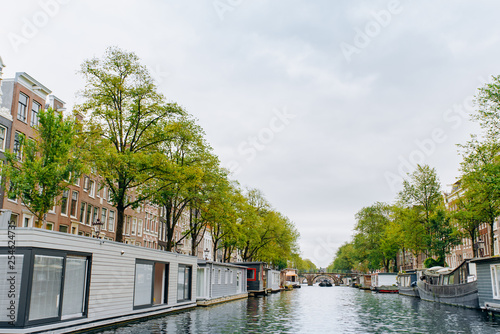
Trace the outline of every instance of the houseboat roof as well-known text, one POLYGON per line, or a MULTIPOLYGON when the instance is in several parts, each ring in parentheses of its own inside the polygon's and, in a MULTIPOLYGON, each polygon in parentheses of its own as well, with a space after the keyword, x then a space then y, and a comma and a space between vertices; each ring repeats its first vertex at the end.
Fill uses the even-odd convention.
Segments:
POLYGON ((469 261, 475 263, 482 262, 500 262, 500 256, 487 256, 489 257, 475 258, 474 258, 469 261))
POLYGON ((218 262, 214 261, 198 259, 197 264, 200 265, 205 265, 210 264, 223 266, 228 267, 240 268, 244 269, 248 268, 242 265, 237 265, 233 263, 218 262))

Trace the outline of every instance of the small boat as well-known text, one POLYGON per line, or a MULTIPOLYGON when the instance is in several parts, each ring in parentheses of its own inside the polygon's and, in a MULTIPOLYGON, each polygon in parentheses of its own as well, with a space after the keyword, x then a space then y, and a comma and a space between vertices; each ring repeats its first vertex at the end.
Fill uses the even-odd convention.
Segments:
POLYGON ((321 287, 331 287, 332 285, 332 284, 329 280, 325 279, 323 280, 319 283, 320 288, 321 287))
POLYGON ((371 290, 376 292, 383 293, 399 293, 399 288, 398 288, 396 279, 397 275, 396 273, 375 273, 371 275, 371 290))
POLYGON ((409 296, 415 297, 419 297, 419 294, 417 286, 417 279, 418 275, 416 270, 410 270, 406 272, 402 272, 398 273, 397 279, 399 291, 399 294, 409 296))
POLYGON ((475 267, 469 268, 469 260, 465 260, 455 269, 449 268, 437 267, 433 267, 425 270, 417 283, 420 298, 424 300, 476 309, 479 308, 478 293, 478 286, 476 278, 475 267))

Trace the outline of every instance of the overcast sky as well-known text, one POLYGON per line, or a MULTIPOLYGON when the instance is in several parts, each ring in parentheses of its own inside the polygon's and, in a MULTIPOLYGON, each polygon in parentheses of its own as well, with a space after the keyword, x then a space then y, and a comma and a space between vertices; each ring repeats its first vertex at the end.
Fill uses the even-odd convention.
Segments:
POLYGON ((104 54, 105 47, 113 45, 135 52, 150 69, 162 93, 183 106, 198 119, 216 153, 242 185, 262 190, 272 205, 295 223, 301 235, 300 244, 303 256, 324 267, 331 262, 338 246, 351 238, 357 210, 378 201, 393 202, 400 188, 401 177, 413 169, 416 163, 424 163, 436 168, 445 191, 458 175, 460 159, 455 144, 465 142, 476 127, 467 120, 475 90, 500 72, 500 1, 318 1, 274 0, 138 1, 66 0, 4 1, 0 3, 0 55, 5 63, 4 78, 12 77, 15 72, 26 72, 49 88, 71 108, 77 99, 75 93, 83 87, 83 79, 76 73, 83 60, 104 54))

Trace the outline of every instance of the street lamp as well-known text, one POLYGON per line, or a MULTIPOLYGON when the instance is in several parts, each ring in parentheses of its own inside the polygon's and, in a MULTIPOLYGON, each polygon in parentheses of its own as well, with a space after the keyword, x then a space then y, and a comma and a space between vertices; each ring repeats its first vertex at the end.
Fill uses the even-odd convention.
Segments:
POLYGON ((97 238, 99 238, 99 235, 101 231, 101 229, 104 224, 104 223, 99 220, 101 219, 98 219, 94 222, 92 222, 92 226, 93 230, 95 233, 97 238))

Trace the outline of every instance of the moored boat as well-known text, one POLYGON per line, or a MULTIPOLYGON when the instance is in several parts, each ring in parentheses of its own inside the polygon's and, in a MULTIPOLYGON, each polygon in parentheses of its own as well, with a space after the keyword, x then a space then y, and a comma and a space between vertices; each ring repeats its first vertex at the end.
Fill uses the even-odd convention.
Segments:
POLYGON ((417 286, 417 271, 413 270, 412 271, 402 272, 398 273, 397 279, 399 291, 399 294, 409 296, 415 297, 419 297, 419 294, 417 286))
POLYGON ((321 287, 331 287, 332 285, 332 284, 329 280, 325 279, 323 280, 319 283, 320 288, 321 287))
POLYGON ((376 292, 383 293, 398 293, 398 288, 396 279, 397 275, 396 273, 375 273, 371 275, 371 290, 376 292))
POLYGON ((469 260, 464 260, 461 265, 454 269, 450 268, 436 267, 430 268, 424 271, 417 283, 418 290, 420 298, 424 300, 476 309, 479 308, 478 295, 478 288, 476 279, 475 266, 469 266, 469 260))

